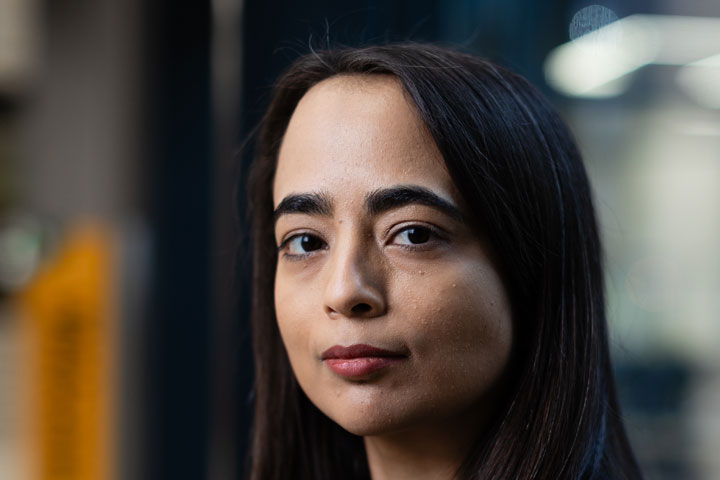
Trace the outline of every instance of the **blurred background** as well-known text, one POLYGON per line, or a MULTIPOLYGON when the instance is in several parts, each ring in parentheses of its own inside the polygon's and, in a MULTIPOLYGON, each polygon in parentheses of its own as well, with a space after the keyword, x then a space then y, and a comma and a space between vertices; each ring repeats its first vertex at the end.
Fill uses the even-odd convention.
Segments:
POLYGON ((312 46, 366 44, 405 40, 441 42, 501 62, 526 76, 553 100, 577 136, 593 183, 606 247, 608 292, 613 354, 627 426, 638 457, 649 479, 720 479, 720 55, 720 3, 715 0, 624 0, 599 4, 569 0, 398 0, 394 1, 124 0, 0 0, 0 479, 242 479, 250 410, 251 365, 247 323, 247 253, 243 245, 241 176, 253 149, 239 149, 266 106, 272 81, 294 59, 312 46))

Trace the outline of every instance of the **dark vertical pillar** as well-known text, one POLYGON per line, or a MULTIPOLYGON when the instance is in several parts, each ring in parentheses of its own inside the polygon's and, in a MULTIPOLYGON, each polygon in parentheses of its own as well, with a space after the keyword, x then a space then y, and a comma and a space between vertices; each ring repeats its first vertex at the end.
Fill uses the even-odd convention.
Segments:
POLYGON ((146 421, 148 434, 145 472, 148 479, 205 479, 207 468, 210 310, 211 181, 213 164, 211 142, 209 33, 210 29, 210 9, 208 0, 161 0, 147 4, 146 20, 147 50, 146 104, 148 128, 149 198, 151 215, 153 279, 150 294, 146 345, 148 373, 146 421))
POLYGON ((210 413, 208 480, 227 480, 241 477, 249 415, 245 397, 238 398, 239 384, 243 392, 247 391, 252 362, 250 355, 249 332, 243 319, 247 318, 248 291, 237 282, 236 273, 238 257, 245 257, 244 249, 238 245, 240 231, 233 196, 239 177, 237 151, 240 140, 238 136, 240 108, 242 39, 241 26, 244 0, 212 0, 211 71, 214 162, 213 193, 212 293, 211 370, 210 413))

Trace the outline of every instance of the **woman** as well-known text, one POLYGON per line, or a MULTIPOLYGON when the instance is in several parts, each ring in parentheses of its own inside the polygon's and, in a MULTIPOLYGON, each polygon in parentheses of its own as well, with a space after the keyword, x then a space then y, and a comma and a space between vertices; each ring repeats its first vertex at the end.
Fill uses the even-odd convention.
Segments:
POLYGON ((252 479, 423 478, 494 479, 551 479, 640 478, 619 414, 608 352, 600 245, 588 182, 579 153, 568 130, 547 102, 524 79, 494 64, 435 46, 409 44, 315 52, 297 60, 275 86, 272 102, 262 122, 249 187, 254 253, 253 327, 256 373, 254 426, 250 461, 252 479))

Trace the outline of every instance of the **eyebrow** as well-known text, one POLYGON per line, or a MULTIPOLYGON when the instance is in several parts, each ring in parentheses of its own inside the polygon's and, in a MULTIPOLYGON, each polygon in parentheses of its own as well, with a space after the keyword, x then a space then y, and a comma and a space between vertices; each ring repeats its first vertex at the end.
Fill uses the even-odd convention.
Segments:
POLYGON ((332 203, 326 194, 317 192, 312 193, 292 194, 285 197, 274 210, 273 215, 273 219, 276 223, 280 216, 287 214, 303 214, 327 216, 332 216, 333 210, 332 203))
POLYGON ((463 222, 463 215, 459 208, 454 205, 449 201, 444 199, 427 188, 415 185, 400 185, 393 187, 374 191, 367 195, 365 201, 366 210, 371 215, 377 215, 393 209, 412 204, 418 204, 428 206, 438 210, 459 221, 463 222))
MULTIPOLYGON (((408 205, 416 204, 423 205, 436 209, 463 223, 464 217, 460 209, 427 188, 416 185, 400 185, 383 189, 379 189, 369 193, 365 198, 365 209, 369 215, 373 216, 408 205)), ((333 204, 327 194, 320 192, 307 193, 291 194, 285 197, 274 210, 272 219, 276 222, 282 215, 291 214, 304 214, 324 216, 333 216, 333 204)))

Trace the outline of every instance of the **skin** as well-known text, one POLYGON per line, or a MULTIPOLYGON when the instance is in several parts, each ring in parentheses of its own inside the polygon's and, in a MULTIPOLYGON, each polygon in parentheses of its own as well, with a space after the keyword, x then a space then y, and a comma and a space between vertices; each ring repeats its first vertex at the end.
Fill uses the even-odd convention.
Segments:
POLYGON ((307 396, 321 411, 348 431, 364 437, 372 479, 451 478, 495 406, 496 392, 510 358, 513 335, 509 298, 489 247, 465 221, 439 208, 412 202, 376 212, 367 211, 366 199, 370 193, 399 186, 424 187, 456 208, 468 219, 467 210, 445 167, 442 156, 395 78, 387 76, 335 76, 312 87, 299 103, 291 119, 280 150, 273 189, 275 207, 292 194, 320 194, 326 201, 326 212, 288 212, 277 217, 275 232, 279 252, 275 286, 275 308, 280 331, 297 379, 307 396), (346 378, 332 371, 321 356, 329 347, 367 344, 402 354, 398 362, 359 378, 346 378))

